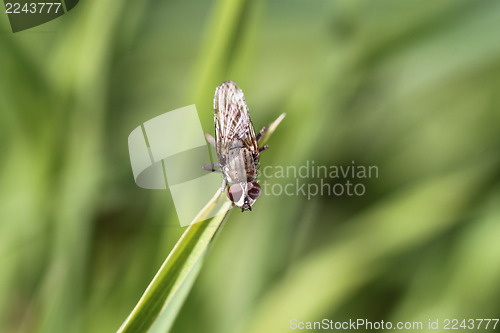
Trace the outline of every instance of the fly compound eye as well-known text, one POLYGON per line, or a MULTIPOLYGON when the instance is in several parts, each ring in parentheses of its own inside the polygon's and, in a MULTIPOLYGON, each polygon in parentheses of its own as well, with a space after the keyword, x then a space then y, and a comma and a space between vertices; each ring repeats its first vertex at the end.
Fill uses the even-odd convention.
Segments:
POLYGON ((227 191, 228 198, 233 202, 238 202, 241 198, 243 194, 242 187, 238 184, 234 184, 230 186, 227 191))
POLYGON ((248 195, 251 199, 255 200, 259 197, 261 193, 261 189, 259 184, 255 182, 251 182, 253 183, 248 183, 248 195))

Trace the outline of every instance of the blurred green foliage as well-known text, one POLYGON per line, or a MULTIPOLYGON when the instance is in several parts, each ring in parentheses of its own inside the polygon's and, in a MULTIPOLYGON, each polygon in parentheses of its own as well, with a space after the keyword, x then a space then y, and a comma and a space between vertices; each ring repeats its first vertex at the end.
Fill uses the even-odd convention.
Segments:
MULTIPOLYGON (((0 23, 0 332, 112 332, 118 329, 181 234, 169 191, 146 191, 135 186, 128 158, 127 136, 137 125, 163 112, 195 103, 207 133, 213 131, 212 101, 214 88, 223 80, 234 79, 244 91, 257 129, 285 111, 288 116, 270 141, 271 149, 262 156, 261 165, 303 165, 307 159, 323 165, 378 165, 379 178, 368 180, 364 197, 332 196, 270 196, 260 199, 252 213, 233 213, 213 248, 173 328, 172 332, 263 333, 289 332, 289 319, 308 321, 323 319, 424 320, 431 318, 498 318, 500 314, 500 207, 499 159, 500 55, 500 1, 396 1, 304 1, 115 1, 87 0, 56 21, 12 35, 3 14, 0 23)), ((285 183, 295 179, 268 179, 272 182, 285 183)))

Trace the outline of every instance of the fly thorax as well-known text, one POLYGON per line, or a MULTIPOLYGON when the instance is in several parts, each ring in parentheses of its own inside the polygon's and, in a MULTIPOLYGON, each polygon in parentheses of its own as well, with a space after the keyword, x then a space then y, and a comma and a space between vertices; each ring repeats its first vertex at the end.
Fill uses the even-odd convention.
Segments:
POLYGON ((232 184, 233 183, 246 182, 247 177, 246 172, 246 159, 245 148, 234 148, 229 151, 224 169, 225 173, 228 183, 232 184))

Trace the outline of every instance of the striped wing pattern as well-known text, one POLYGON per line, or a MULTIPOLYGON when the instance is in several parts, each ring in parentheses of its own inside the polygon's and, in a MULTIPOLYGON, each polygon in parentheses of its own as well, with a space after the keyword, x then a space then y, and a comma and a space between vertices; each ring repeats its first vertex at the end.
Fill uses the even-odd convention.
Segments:
POLYGON ((216 88, 214 99, 215 119, 216 148, 219 160, 224 165, 228 153, 231 148, 240 147, 245 147, 249 149, 256 158, 259 154, 258 145, 254 129, 249 115, 248 108, 245 102, 243 91, 233 81, 226 81, 216 88))

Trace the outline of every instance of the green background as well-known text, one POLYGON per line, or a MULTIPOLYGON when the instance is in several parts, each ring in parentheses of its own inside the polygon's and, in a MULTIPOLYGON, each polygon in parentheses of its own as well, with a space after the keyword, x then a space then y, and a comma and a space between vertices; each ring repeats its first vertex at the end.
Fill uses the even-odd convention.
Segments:
MULTIPOLYGON (((215 87, 224 80, 235 80, 245 93, 257 129, 286 111, 287 117, 270 140, 271 149, 262 156, 261 165, 303 165, 307 160, 324 165, 377 165, 380 177, 365 181, 367 191, 363 197, 335 196, 270 196, 260 198, 250 213, 233 212, 215 243, 172 331, 177 332, 252 333, 289 332, 289 320, 312 321, 324 318, 427 322, 428 318, 500 318, 500 185, 499 170, 500 44, 500 1, 348 1, 275 1, 271 0, 151 1, 86 0, 62 17, 24 32, 11 33, 5 13, 0 19, 0 332, 114 332, 120 326, 183 231, 178 223, 169 191, 146 191, 135 186, 128 156, 127 136, 135 127, 158 114, 195 103, 206 132, 213 132, 212 98, 215 87)), ((295 179, 268 179, 283 184, 295 179)))

